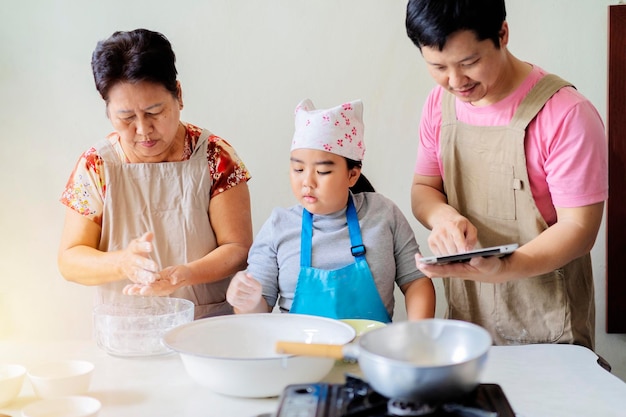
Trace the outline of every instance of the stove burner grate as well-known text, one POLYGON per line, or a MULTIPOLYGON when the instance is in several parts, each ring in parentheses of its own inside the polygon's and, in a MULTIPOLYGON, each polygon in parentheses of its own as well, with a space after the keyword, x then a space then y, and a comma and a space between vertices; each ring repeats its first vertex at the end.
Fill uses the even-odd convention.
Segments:
POLYGON ((499 385, 495 384, 481 384, 468 396, 453 403, 430 405, 419 404, 409 401, 389 399, 376 392, 364 381, 357 377, 346 375, 346 384, 326 384, 322 383, 312 384, 291 385, 286 388, 280 398, 278 411, 275 417, 432 417, 516 417, 499 385))
POLYGON ((393 416, 425 416, 432 415, 436 411, 436 407, 432 406, 428 404, 419 404, 411 401, 390 399, 387 405, 389 414, 393 416))

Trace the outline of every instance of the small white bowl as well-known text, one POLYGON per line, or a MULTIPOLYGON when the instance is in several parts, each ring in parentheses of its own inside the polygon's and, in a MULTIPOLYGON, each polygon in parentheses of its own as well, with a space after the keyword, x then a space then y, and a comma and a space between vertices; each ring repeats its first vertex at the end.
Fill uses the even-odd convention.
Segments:
POLYGON ((22 417, 94 417, 98 415, 101 408, 101 402, 94 398, 85 396, 69 396, 46 399, 35 402, 28 405, 22 410, 22 417))
POLYGON ((0 408, 2 408, 15 400, 19 394, 22 388, 26 373, 26 368, 20 365, 14 364, 0 364, 0 408))
POLYGON ((78 360, 62 360, 60 361, 48 362, 36 366, 29 369, 28 375, 36 395, 42 398, 48 398, 68 396, 84 394, 88 391, 94 367, 91 362, 78 360))

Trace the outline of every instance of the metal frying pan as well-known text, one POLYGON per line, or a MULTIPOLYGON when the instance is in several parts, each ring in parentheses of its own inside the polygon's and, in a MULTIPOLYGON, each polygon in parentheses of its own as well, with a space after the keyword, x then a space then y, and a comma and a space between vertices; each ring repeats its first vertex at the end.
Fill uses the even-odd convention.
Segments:
POLYGON ((358 342, 344 345, 327 345, 285 342, 277 342, 276 348, 277 352, 308 356, 315 356, 351 359, 357 360, 365 378, 375 391, 389 398, 432 404, 452 400, 470 392, 478 385, 481 371, 484 367, 492 340, 490 335, 484 328, 468 322, 443 319, 427 319, 429 320, 397 322, 369 332, 361 336, 358 342))

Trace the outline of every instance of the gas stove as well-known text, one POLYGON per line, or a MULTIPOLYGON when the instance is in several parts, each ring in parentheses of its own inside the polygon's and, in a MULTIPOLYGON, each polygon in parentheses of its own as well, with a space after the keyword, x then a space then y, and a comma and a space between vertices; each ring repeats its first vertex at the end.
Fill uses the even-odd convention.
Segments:
POLYGON ((279 407, 275 417, 369 417, 420 416, 435 417, 442 416, 465 417, 516 417, 500 386, 496 384, 479 384, 476 389, 466 396, 452 403, 438 404, 417 404, 406 401, 389 399, 377 393, 364 381, 360 378, 348 375, 345 384, 329 384, 323 383, 290 385, 286 387, 279 399, 279 407))

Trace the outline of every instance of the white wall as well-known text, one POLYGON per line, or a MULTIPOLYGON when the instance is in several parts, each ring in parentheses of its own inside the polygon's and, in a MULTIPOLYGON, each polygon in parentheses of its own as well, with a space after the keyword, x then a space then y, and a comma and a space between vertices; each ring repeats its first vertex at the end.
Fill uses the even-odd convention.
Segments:
MULTIPOLYGON (((403 32, 405 0, 213 0, 145 1, 26 0, 19 2, 0 1, 0 173, 0 231, 0 339, 90 338, 93 289, 65 282, 56 269, 56 252, 65 209, 57 201, 78 155, 110 130, 103 105, 93 85, 89 59, 96 42, 115 31, 145 27, 165 33, 175 48, 185 101, 184 119, 212 130, 232 142, 250 169, 254 227, 257 231, 274 206, 294 204, 288 183, 287 164, 295 104, 307 96, 320 108, 357 98, 364 99, 367 149, 364 171, 378 189, 395 201, 410 220, 425 252, 427 231, 411 218, 409 192, 417 140, 416 132, 422 104, 433 83, 417 50, 403 32)), ((616 0, 508 0, 512 53, 570 80, 606 115, 606 57, 607 7, 616 0)), ((616 374, 626 379, 626 336, 605 334, 605 234, 603 229, 593 251, 598 310, 597 350, 613 364, 616 374)))

